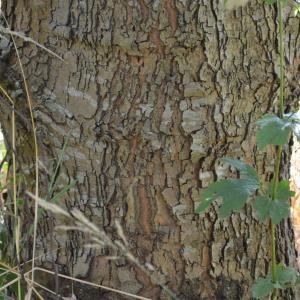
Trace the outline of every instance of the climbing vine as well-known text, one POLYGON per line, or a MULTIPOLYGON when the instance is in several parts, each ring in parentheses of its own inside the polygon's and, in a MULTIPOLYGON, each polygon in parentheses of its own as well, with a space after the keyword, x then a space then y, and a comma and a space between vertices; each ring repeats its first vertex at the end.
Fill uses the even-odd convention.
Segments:
MULTIPOLYGON (((290 190, 289 181, 280 179, 281 167, 281 162, 283 146, 288 142, 292 134, 300 141, 300 114, 297 112, 291 112, 285 113, 285 92, 284 35, 283 12, 283 6, 288 3, 284 0, 265 0, 267 5, 276 5, 278 12, 278 21, 279 69, 279 89, 278 114, 267 114, 261 117, 256 123, 258 129, 256 137, 258 150, 261 150, 270 145, 276 149, 276 156, 274 168, 273 177, 270 182, 264 182, 258 175, 255 169, 241 160, 237 160, 229 158, 223 158, 221 161, 231 166, 239 172, 239 176, 236 180, 231 178, 220 180, 211 184, 203 191, 200 203, 196 210, 197 213, 202 213, 209 207, 211 203, 222 198, 222 202, 219 206, 218 213, 221 218, 228 217, 232 211, 238 212, 244 206, 246 202, 250 203, 256 211, 258 219, 261 223, 269 222, 270 226, 271 243, 270 256, 271 267, 266 277, 257 278, 252 288, 252 293, 254 298, 260 299, 269 295, 273 300, 277 298, 278 290, 282 290, 293 287, 300 287, 300 275, 296 269, 285 265, 281 262, 277 261, 276 246, 276 227, 281 221, 289 216, 290 206, 290 197, 294 196, 294 192, 290 190)), ((296 15, 299 10, 299 5, 296 3, 292 3, 293 8, 296 15)))

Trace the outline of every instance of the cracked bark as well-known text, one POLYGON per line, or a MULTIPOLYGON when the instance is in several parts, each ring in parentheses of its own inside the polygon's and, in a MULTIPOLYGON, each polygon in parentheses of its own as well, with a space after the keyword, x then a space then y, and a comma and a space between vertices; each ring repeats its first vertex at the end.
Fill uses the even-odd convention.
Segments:
MULTIPOLYGON (((65 58, 63 63, 19 39, 18 44, 33 96, 43 163, 49 170, 53 170, 53 159, 62 147, 65 137, 69 135, 69 142, 58 180, 58 190, 77 177, 78 185, 62 201, 68 208, 77 207, 95 224, 109 230, 117 218, 121 221, 136 255, 143 261, 153 264, 161 274, 161 279, 184 299, 250 299, 250 288, 254 278, 264 275, 269 266, 270 238, 268 227, 260 225, 249 207, 225 220, 217 219, 215 206, 203 216, 193 214, 202 189, 215 180, 231 173, 217 161, 222 156, 241 158, 254 165, 265 178, 270 178, 273 171, 275 153, 270 149, 263 153, 256 150, 254 121, 271 110, 278 93, 278 54, 276 36, 276 9, 271 6, 263 6, 254 1, 234 11, 225 11, 221 4, 215 1, 163 0, 102 1, 38 0, 5 0, 3 6, 12 29, 23 32, 65 58)), ((40 221, 38 253, 61 248, 43 259, 43 264, 50 268, 53 261, 65 272, 103 284, 156 299, 167 299, 166 295, 138 270, 126 263, 107 262, 99 253, 81 247, 85 240, 81 234, 53 232, 53 224, 59 222, 48 217, 40 221)), ((299 93, 297 84, 299 63, 299 20, 286 11, 286 44, 287 77, 293 88, 287 88, 289 106, 295 101, 299 93)), ((292 265, 296 261, 290 222, 284 222, 280 227, 278 238, 280 259, 292 265)), ((283 177, 288 175, 290 147, 285 147, 283 177)), ((9 135, 8 113, 1 105, 4 129, 9 135)), ((27 168, 30 160, 19 155, 19 172, 27 168)), ((89 290, 90 300, 100 293, 89 290)), ((105 294, 108 299, 117 299, 115 295, 105 294)), ((46 184, 47 175, 43 175, 42 180, 46 184)))

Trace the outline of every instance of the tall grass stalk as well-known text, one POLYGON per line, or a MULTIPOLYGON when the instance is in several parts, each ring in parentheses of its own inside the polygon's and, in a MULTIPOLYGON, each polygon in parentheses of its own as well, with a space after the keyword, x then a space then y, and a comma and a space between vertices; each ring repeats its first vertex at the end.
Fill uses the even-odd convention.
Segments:
MULTIPOLYGON (((32 101, 29 90, 23 66, 17 46, 14 37, 11 31, 10 34, 13 44, 17 57, 19 66, 20 68, 24 86, 26 94, 27 102, 29 111, 33 134, 34 147, 35 157, 35 196, 38 197, 39 195, 39 169, 38 165, 39 157, 39 151, 36 131, 36 127, 33 112, 33 108, 32 101)), ((36 241, 37 230, 38 210, 38 204, 39 203, 35 202, 34 213, 34 230, 33 239, 32 258, 33 256, 32 265, 32 282, 34 282, 34 271, 35 263, 36 241)), ((1 9, 1 14, 6 24, 6 27, 10 30, 10 27, 8 22, 1 9)))
POLYGON ((86 247, 95 249, 104 247, 109 248, 114 251, 115 255, 107 258, 112 259, 126 258, 130 262, 137 266, 141 271, 151 278, 152 282, 158 285, 174 300, 179 300, 176 294, 172 291, 164 284, 161 281, 155 272, 155 268, 143 264, 132 254, 128 247, 128 243, 122 228, 117 221, 116 224, 117 233, 120 239, 115 241, 108 236, 105 231, 97 227, 96 225, 86 218, 84 214, 79 210, 75 208, 70 211, 70 213, 54 203, 51 203, 40 198, 36 198, 32 193, 28 192, 26 193, 37 202, 39 202, 39 206, 53 213, 58 216, 61 216, 66 219, 67 218, 75 224, 73 225, 69 226, 62 225, 55 228, 67 231, 79 231, 90 234, 91 243, 86 245, 86 247))
MULTIPOLYGON (((11 148, 12 156, 13 173, 12 175, 13 179, 12 183, 13 183, 12 189, 13 193, 14 217, 13 223, 14 225, 14 241, 18 267, 20 263, 20 231, 19 233, 20 225, 20 221, 18 216, 17 205, 17 184, 16 179, 17 181, 16 166, 16 133, 15 110, 15 105, 13 100, 5 88, 0 84, 0 89, 1 93, 5 96, 12 106, 11 120, 12 136, 12 150, 11 148)), ((18 299, 21 300, 21 282, 19 276, 18 279, 18 299)))

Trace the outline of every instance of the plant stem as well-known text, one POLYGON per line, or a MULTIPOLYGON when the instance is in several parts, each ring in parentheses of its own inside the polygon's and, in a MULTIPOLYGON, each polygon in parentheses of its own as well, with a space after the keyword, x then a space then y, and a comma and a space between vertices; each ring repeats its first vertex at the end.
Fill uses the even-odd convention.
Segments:
MULTIPOLYGON (((284 45, 283 28, 282 5, 281 0, 277 0, 278 13, 279 33, 279 43, 280 69, 280 73, 279 77, 280 77, 279 100, 279 108, 278 115, 282 118, 284 114, 284 45)), ((280 169, 280 165, 282 153, 282 146, 278 146, 277 150, 276 157, 273 182, 271 198, 273 201, 276 199, 277 191, 279 180, 280 169)), ((272 257, 271 261, 272 265, 272 282, 277 282, 276 266, 277 262, 276 257, 276 228, 275 224, 271 221, 271 247, 272 257)), ((277 290, 274 290, 271 297, 272 300, 276 299, 277 290)))
MULTIPOLYGON (((17 201, 17 188, 16 175, 17 177, 16 170, 16 145, 15 147, 16 139, 16 130, 15 125, 16 127, 15 118, 15 108, 13 105, 12 118, 12 150, 13 172, 13 192, 14 214, 14 236, 16 252, 17 264, 20 265, 20 238, 19 240, 20 231, 18 214, 17 201)), ((18 277, 18 283, 17 281, 18 289, 18 300, 21 300, 21 284, 20 277, 18 277)))
MULTIPOLYGON (((276 282, 277 281, 276 268, 277 263, 276 254, 276 227, 272 220, 270 221, 271 235, 271 264, 272 282, 276 282)), ((275 165, 273 182, 271 198, 274 201, 276 198, 278 184, 279 182, 280 164, 282 153, 282 146, 278 146, 276 157, 275 165)), ((276 299, 276 289, 272 294, 271 299, 274 300, 276 299)))
MULTIPOLYGON (((20 261, 20 240, 19 236, 20 230, 17 205, 17 183, 16 178, 17 180, 16 167, 16 145, 15 147, 16 139, 16 130, 15 125, 16 127, 15 118, 15 106, 14 101, 7 91, 2 85, 0 82, 0 93, 2 93, 11 104, 12 110, 11 118, 12 134, 12 141, 11 139, 12 147, 12 167, 13 171, 12 178, 13 176, 12 187, 13 192, 14 214, 14 240, 16 253, 17 263, 19 267, 20 261)), ((20 276, 18 279, 18 300, 21 300, 21 285, 20 276)))
MULTIPOLYGON (((39 196, 39 152, 37 136, 36 131, 37 130, 33 112, 33 106, 31 97, 24 70, 20 55, 14 37, 12 33, 10 34, 12 41, 16 54, 20 69, 21 73, 26 94, 28 108, 29 110, 31 123, 33 134, 33 139, 35 159, 35 197, 38 198, 39 196)), ((31 279, 34 284, 35 265, 36 241, 37 232, 38 214, 38 204, 35 200, 34 213, 34 218, 33 222, 34 228, 33 238, 32 257, 32 277, 31 279)), ((7 20, 3 14, 2 15, 8 29, 10 28, 7 20)))
POLYGON ((282 5, 281 0, 277 0, 278 11, 279 33, 279 46, 280 66, 280 85, 279 104, 279 116, 283 118, 284 110, 284 32, 283 28, 282 5))
POLYGON ((276 263, 276 251, 275 234, 275 226, 272 221, 271 223, 271 227, 272 243, 272 281, 275 282, 276 280, 276 263))

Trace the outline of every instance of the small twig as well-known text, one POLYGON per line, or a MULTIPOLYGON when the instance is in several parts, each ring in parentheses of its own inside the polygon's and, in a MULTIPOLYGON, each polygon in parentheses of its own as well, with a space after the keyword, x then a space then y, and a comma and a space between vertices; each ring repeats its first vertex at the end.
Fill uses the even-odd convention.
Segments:
POLYGON ((37 42, 31 38, 26 36, 24 33, 20 32, 13 31, 8 28, 2 27, 4 26, 0 26, 0 30, 2 33, 11 35, 16 36, 24 40, 24 41, 32 43, 37 46, 44 50, 50 54, 54 56, 62 61, 64 61, 64 59, 57 54, 41 44, 37 42))

